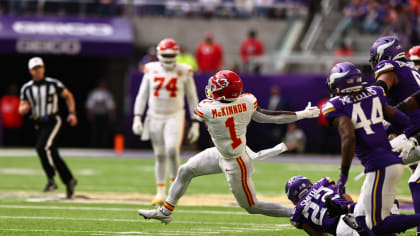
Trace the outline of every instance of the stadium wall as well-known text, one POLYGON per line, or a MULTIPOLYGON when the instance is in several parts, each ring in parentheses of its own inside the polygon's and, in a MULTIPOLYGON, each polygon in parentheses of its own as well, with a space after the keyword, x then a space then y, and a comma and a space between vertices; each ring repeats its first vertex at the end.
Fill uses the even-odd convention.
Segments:
POLYGON ((240 45, 246 37, 249 30, 255 28, 258 32, 258 37, 265 43, 265 52, 274 52, 278 47, 278 43, 287 27, 288 21, 256 19, 249 19, 245 20, 235 19, 204 19, 172 18, 142 17, 137 17, 132 20, 134 39, 134 45, 137 47, 143 47, 155 46, 162 38, 171 37, 181 43, 190 53, 194 53, 197 46, 203 40, 205 33, 212 33, 216 41, 222 45, 225 53, 225 68, 230 68, 235 64, 241 62, 239 54, 240 45))

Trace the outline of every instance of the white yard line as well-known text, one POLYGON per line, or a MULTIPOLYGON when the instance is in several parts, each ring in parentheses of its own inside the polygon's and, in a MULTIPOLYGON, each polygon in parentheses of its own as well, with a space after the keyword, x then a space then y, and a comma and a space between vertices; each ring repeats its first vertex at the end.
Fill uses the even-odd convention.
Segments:
MULTIPOLYGON (((137 209, 119 208, 114 208, 92 207, 87 207, 65 206, 43 206, 23 205, 0 205, 0 208, 9 209, 38 209, 61 210, 67 210, 96 211, 108 211, 131 212, 135 212, 136 210, 137 209)), ((245 212, 229 211, 223 211, 201 210, 176 210, 176 212, 183 213, 200 214, 204 214, 227 215, 249 215, 249 214, 245 212)))
POLYGON ((4 231, 23 232, 49 232, 70 233, 91 233, 91 235, 200 235, 207 234, 209 235, 218 234, 220 233, 210 232, 193 232, 173 231, 164 231, 160 230, 159 232, 141 232, 137 231, 129 232, 104 231, 93 231, 71 230, 58 230, 36 229, 14 229, 0 228, 0 231, 4 231))
MULTIPOLYGON (((112 219, 90 218, 85 218, 63 217, 58 217, 36 216, 10 216, 4 215, 0 217, 0 219, 5 219, 28 220, 53 220, 76 221, 85 221, 108 222, 126 222, 149 223, 159 223, 159 221, 144 220, 139 217, 139 219, 112 219)), ((230 225, 237 226, 239 225, 249 227, 267 226, 272 227, 290 227, 290 224, 254 224, 250 223, 232 222, 213 222, 191 221, 182 221, 174 220, 173 224, 179 224, 212 225, 230 225)))

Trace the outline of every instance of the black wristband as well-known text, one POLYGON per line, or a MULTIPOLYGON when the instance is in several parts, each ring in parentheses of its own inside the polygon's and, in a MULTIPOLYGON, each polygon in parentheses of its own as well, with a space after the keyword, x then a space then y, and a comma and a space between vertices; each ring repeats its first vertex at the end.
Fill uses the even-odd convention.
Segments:
POLYGON ((69 114, 73 114, 76 115, 76 112, 74 111, 70 111, 69 114))
POLYGON ((383 81, 381 80, 377 80, 374 84, 375 86, 379 86, 383 88, 386 94, 387 93, 388 93, 389 88, 388 88, 387 84, 383 81))
POLYGON ((345 176, 348 176, 350 168, 350 167, 345 166, 341 166, 341 174, 345 176))

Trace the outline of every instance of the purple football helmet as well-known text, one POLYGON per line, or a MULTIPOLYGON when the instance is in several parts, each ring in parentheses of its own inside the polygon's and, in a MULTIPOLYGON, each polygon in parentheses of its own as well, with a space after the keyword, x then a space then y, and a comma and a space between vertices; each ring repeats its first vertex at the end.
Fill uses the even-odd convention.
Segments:
POLYGON ((291 178, 290 178, 286 184, 285 188, 286 194, 289 200, 290 200, 296 205, 300 199, 302 199, 309 191, 309 190, 313 185, 311 181, 307 178, 303 176, 295 176, 291 178))
POLYGON ((364 88, 360 70, 356 68, 356 66, 349 62, 344 62, 340 63, 337 63, 331 70, 329 75, 327 79, 327 85, 331 95, 333 96, 360 92, 364 88))
POLYGON ((371 65, 374 71, 376 66, 380 61, 385 60, 395 60, 405 58, 405 54, 404 50, 401 45, 399 38, 395 36, 386 36, 378 39, 374 42, 370 50, 370 59, 369 61, 371 65))

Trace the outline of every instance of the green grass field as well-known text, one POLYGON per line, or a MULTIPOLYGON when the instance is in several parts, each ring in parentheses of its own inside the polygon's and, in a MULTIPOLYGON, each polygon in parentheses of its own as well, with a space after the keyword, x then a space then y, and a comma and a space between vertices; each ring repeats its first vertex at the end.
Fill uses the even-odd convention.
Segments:
MULTIPOLYGON (((62 200, 65 188, 61 183, 56 193, 44 194, 40 192, 45 183, 45 177, 41 169, 38 157, 0 157, 0 235, 305 235, 305 233, 294 229, 287 218, 277 218, 248 214, 240 208, 232 205, 230 193, 224 175, 203 176, 193 180, 185 198, 175 210, 173 222, 167 226, 154 221, 146 221, 138 216, 136 210, 140 208, 153 208, 148 203, 155 189, 153 160, 145 159, 103 158, 67 158, 66 160, 79 181, 75 201, 62 200), (206 202, 206 194, 209 194, 209 204, 202 206, 194 204, 193 200, 200 197, 199 202, 206 202), (230 199, 226 207, 217 203, 225 197, 230 199)), ((332 164, 265 162, 256 162, 253 178, 259 196, 276 199, 285 202, 284 186, 289 177, 296 175, 305 175, 314 181, 324 176, 338 177, 338 165, 332 164)), ((362 180, 354 182, 353 177, 361 172, 361 166, 352 166, 351 175, 347 189, 350 194, 358 195, 362 180)), ((407 181, 409 174, 408 169, 398 187, 400 196, 410 197, 407 181)), ((415 235, 413 230, 403 235, 415 235)))

